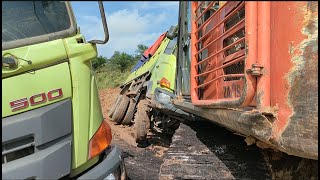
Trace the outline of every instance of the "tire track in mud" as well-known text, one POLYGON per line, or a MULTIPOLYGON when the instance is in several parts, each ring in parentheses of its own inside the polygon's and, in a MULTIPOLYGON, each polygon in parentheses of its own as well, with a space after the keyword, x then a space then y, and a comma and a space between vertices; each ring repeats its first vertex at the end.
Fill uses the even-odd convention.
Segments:
POLYGON ((128 177, 133 180, 152 179, 157 179, 159 172, 160 166, 163 162, 163 158, 161 157, 157 157, 155 152, 149 150, 144 148, 138 148, 133 146, 129 144, 124 140, 117 136, 113 138, 113 144, 118 145, 116 146, 120 147, 123 152, 124 159, 127 173, 128 177))
POLYGON ((271 149, 261 149, 255 145, 247 146, 242 136, 236 135, 224 128, 210 122, 204 121, 182 123, 178 129, 177 129, 167 153, 164 158, 164 162, 161 166, 160 173, 160 179, 264 179, 283 180, 318 179, 318 160, 306 159, 294 156, 288 155, 279 151, 275 151, 271 149))
POLYGON ((211 123, 200 121, 202 122, 190 122, 180 125, 173 137, 172 143, 165 157, 164 162, 161 166, 160 175, 160 179, 272 179, 271 173, 263 157, 258 148, 253 146, 249 147, 246 145, 242 138, 233 134, 224 128, 214 125, 211 123))

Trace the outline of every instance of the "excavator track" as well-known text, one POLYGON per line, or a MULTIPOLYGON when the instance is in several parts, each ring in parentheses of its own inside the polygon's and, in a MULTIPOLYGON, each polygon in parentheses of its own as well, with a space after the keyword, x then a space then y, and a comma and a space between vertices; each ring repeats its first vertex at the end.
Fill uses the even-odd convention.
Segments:
POLYGON ((168 179, 272 179, 272 176, 267 164, 258 148, 254 146, 247 146, 243 140, 243 137, 235 135, 226 129, 207 122, 188 122, 188 125, 181 123, 173 136, 172 141, 160 169, 159 179, 163 180, 168 179))

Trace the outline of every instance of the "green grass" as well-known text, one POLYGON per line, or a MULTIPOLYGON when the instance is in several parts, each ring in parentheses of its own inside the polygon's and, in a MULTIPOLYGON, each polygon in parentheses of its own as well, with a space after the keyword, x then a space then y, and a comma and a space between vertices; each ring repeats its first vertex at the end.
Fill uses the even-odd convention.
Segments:
POLYGON ((115 51, 113 55, 109 58, 104 57, 102 56, 96 57, 96 58, 92 60, 92 67, 95 72, 98 89, 111 88, 115 88, 119 86, 123 83, 125 82, 131 72, 130 71, 132 68, 141 57, 140 55, 148 48, 147 46, 140 44, 137 47, 137 49, 136 54, 131 54, 131 55, 123 52, 115 51))
POLYGON ((131 67, 127 68, 124 72, 121 72, 118 68, 114 68, 112 65, 108 64, 104 64, 104 65, 100 67, 95 71, 97 80, 97 83, 98 89, 110 88, 114 88, 119 86, 123 83, 124 83, 130 73, 131 67))

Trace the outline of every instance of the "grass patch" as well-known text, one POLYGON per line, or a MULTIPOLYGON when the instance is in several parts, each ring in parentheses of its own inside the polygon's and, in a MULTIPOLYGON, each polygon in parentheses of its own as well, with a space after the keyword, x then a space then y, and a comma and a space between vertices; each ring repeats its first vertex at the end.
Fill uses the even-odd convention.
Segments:
POLYGON ((113 66, 108 64, 104 64, 104 65, 95 70, 96 76, 98 89, 110 88, 114 88, 119 86, 123 83, 124 83, 127 78, 131 72, 130 73, 131 67, 127 68, 124 72, 121 72, 118 68, 114 68, 113 66))

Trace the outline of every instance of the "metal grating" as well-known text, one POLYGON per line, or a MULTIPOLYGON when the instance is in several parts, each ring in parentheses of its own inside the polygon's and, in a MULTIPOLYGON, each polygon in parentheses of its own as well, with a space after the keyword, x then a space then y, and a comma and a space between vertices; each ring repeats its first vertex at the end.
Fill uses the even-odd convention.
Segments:
POLYGON ((195 28, 192 28, 192 32, 196 38, 194 42, 195 47, 192 53, 192 60, 196 70, 192 75, 196 80, 196 84, 192 87, 199 100, 216 100, 230 98, 238 98, 240 95, 243 87, 245 74, 244 75, 245 63, 245 2, 237 1, 230 1, 226 2, 216 1, 199 1, 194 3, 197 5, 193 13, 195 28), (231 85, 237 87, 237 89, 230 93, 230 95, 226 96, 226 88, 231 85))

